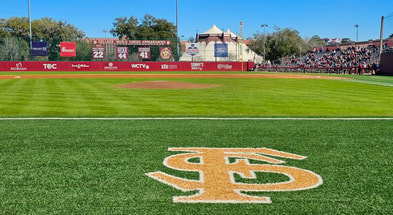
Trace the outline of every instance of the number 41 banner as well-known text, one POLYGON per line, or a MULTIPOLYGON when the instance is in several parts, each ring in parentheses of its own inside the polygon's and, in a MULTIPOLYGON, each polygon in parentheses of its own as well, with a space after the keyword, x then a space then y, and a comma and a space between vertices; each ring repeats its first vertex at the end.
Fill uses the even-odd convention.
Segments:
POLYGON ((144 59, 150 59, 150 47, 138 47, 138 58, 143 60, 144 59))

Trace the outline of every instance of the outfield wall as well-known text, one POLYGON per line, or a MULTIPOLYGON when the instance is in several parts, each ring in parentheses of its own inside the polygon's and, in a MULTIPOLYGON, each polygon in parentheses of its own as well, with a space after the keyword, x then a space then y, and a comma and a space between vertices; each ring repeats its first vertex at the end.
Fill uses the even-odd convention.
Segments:
POLYGON ((108 62, 98 61, 94 62, 88 61, 70 61, 66 62, 62 61, 4 61, 0 63, 0 71, 17 71, 21 72, 26 71, 133 71, 137 72, 150 71, 223 71, 250 71, 254 66, 254 62, 108 62))

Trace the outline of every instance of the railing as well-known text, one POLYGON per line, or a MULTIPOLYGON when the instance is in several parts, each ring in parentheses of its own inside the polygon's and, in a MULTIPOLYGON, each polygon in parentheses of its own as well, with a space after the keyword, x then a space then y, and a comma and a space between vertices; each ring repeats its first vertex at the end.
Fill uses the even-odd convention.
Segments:
POLYGON ((370 68, 364 68, 360 69, 359 67, 277 67, 274 66, 270 67, 259 67, 255 68, 256 71, 275 72, 287 72, 308 73, 312 73, 339 74, 357 74, 361 75, 366 74, 374 74, 377 72, 376 69, 370 68))

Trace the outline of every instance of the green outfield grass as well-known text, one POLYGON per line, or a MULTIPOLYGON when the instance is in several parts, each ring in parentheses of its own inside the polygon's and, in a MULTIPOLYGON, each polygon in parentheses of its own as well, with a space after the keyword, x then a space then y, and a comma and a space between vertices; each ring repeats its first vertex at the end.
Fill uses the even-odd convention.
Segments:
MULTIPOLYGON (((393 210, 393 192, 392 181, 393 162, 390 155, 393 150, 393 121, 367 120, 344 121, 340 120, 297 121, 283 120, 148 120, 125 121, 113 120, 108 121, 90 120, 32 120, 26 121, 9 120, 0 122, 0 161, 1 165, 0 196, 0 214, 7 214, 390 214, 393 210), (167 151, 169 147, 257 148, 264 147, 306 156, 305 160, 295 160, 285 159, 285 165, 306 169, 319 174, 323 179, 323 185, 311 190, 287 192, 257 193, 251 195, 270 196, 273 204, 189 204, 172 202, 172 196, 186 195, 194 192, 184 193, 144 175, 149 172, 161 171, 180 177, 197 178, 198 174, 185 173, 167 168, 162 164, 165 158, 176 153, 167 151)), ((266 173, 251 182, 267 183, 284 180, 282 175, 270 175, 266 173)))
POLYGON ((370 76, 365 77, 357 76, 343 76, 352 78, 348 80, 296 79, 227 78, 214 79, 210 78, 190 79, 141 79, 134 78, 112 79, 108 78, 76 79, 65 78, 49 79, 18 79, 0 80, 0 117, 54 116, 185 116, 393 116, 393 78, 370 76), (113 86, 116 85, 142 81, 156 81, 163 80, 219 85, 217 87, 205 89, 182 89, 178 90, 146 89, 121 89, 113 86))
MULTIPOLYGON (((226 214, 393 214, 392 156, 393 146, 393 77, 348 75, 346 80, 317 79, 205 78, 160 79, 134 78, 80 78, 16 79, 0 80, 0 214, 226 214), (196 191, 183 192, 149 177, 147 173, 159 171, 178 177, 193 180, 199 180, 198 172, 187 172, 167 168, 163 163, 166 157, 181 153, 168 151, 169 147, 248 148, 268 148, 308 157, 303 160, 283 159, 286 163, 280 165, 308 170, 318 174, 323 180, 323 184, 313 189, 287 192, 250 192, 249 195, 271 197, 272 204, 184 203, 173 203, 173 197, 193 195, 196 191), (121 89, 112 86, 134 82, 159 80, 218 85, 207 89, 121 89)), ((234 176, 236 182, 256 184, 278 183, 290 179, 282 174, 262 172, 257 174, 257 179, 245 179, 238 175, 234 176)), ((47 74, 49 73, 0 73, 0 75, 47 74)), ((250 160, 250 164, 266 164, 261 161, 250 160)), ((194 159, 190 163, 202 162, 194 159)))

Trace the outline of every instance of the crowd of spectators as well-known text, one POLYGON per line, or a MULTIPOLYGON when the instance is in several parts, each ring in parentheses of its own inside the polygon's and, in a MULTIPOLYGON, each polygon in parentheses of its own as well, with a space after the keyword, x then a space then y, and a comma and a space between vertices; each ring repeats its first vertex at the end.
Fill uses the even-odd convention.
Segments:
MULTIPOLYGON (((366 47, 363 47, 331 48, 331 50, 328 48, 322 48, 307 52, 306 54, 300 57, 291 56, 278 67, 287 68, 293 68, 316 69, 332 69, 338 73, 355 73, 362 74, 365 72, 375 74, 379 67, 378 63, 379 57, 379 48, 374 45, 370 45, 366 47)), ((260 65, 255 69, 262 68, 267 68, 272 67, 269 63, 264 65, 260 65)))
POLYGON ((372 64, 378 57, 379 49, 374 46, 368 46, 367 48, 351 47, 346 48, 348 49, 342 50, 338 48, 331 51, 327 48, 325 52, 321 49, 314 51, 309 51, 306 55, 301 58, 292 57, 291 60, 286 62, 286 66, 296 66, 319 67, 350 67, 357 66, 360 64, 372 64))
POLYGON ((378 69, 378 65, 376 62, 378 59, 379 53, 379 49, 373 45, 366 47, 349 47, 343 50, 339 48, 332 50, 327 49, 325 50, 321 49, 314 51, 309 51, 306 55, 299 58, 291 57, 288 61, 284 62, 286 67, 293 67, 316 68, 336 68, 342 70, 345 74, 345 71, 351 68, 356 68, 360 71, 355 71, 363 73, 366 68, 368 72, 374 73, 378 69))

